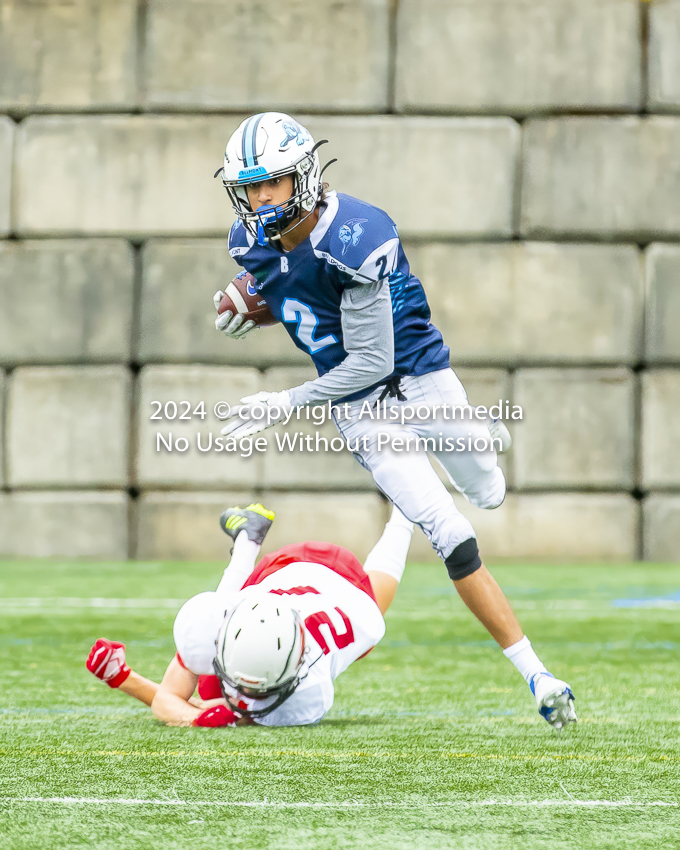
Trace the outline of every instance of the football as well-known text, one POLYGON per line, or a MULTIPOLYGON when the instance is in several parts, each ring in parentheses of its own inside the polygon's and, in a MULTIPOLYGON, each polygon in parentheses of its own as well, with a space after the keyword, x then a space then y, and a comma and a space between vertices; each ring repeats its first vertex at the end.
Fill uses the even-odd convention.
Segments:
POLYGON ((218 313, 221 314, 229 310, 234 314, 239 313, 244 315, 246 320, 253 320, 258 327, 270 326, 277 323, 266 302, 259 293, 255 277, 250 272, 242 271, 228 285, 218 308, 218 313))

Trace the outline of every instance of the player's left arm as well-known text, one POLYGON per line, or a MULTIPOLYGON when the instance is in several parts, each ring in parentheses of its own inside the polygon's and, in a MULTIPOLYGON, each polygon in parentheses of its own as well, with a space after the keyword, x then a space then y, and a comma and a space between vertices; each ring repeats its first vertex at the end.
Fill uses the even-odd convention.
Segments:
POLYGON ((395 351, 392 302, 389 279, 397 266, 400 240, 396 233, 366 253, 358 253, 363 244, 351 248, 347 258, 351 268, 347 268, 343 274, 350 278, 343 293, 340 305, 344 347, 348 356, 338 365, 321 377, 288 390, 293 406, 333 401, 377 383, 389 376, 394 370, 395 351))
POLYGON ((271 412, 267 417, 254 419, 242 416, 240 407, 231 408, 230 422, 220 433, 242 437, 257 433, 281 420, 290 408, 336 400, 377 383, 390 375, 394 368, 394 341, 392 304, 388 279, 384 279, 371 283, 361 284, 355 288, 345 290, 341 301, 343 341, 347 356, 341 363, 319 378, 282 392, 274 393, 261 392, 241 399, 243 405, 255 404, 269 405, 271 412))
POLYGON ((151 707, 154 714, 158 719, 170 726, 197 726, 210 727, 235 726, 240 719, 226 704, 224 700, 211 701, 208 708, 196 708, 190 700, 198 682, 198 676, 181 664, 176 655, 169 665, 153 700, 151 707))
POLYGON ((320 377, 288 390, 291 406, 295 406, 333 401, 377 383, 389 376, 394 371, 394 342, 392 306, 388 281, 384 280, 345 291, 341 302, 343 341, 347 356, 341 363, 320 377))
POLYGON ((400 240, 391 223, 392 236, 383 231, 382 238, 373 240, 379 244, 367 253, 351 250, 341 270, 345 283, 340 305, 344 347, 348 354, 342 362, 317 379, 277 393, 263 392, 240 399, 244 408, 252 404, 265 405, 270 409, 266 418, 244 416, 242 406, 232 408, 229 423, 220 432, 225 435, 246 436, 257 433, 281 420, 291 408, 334 401, 379 383, 394 371, 395 349, 392 302, 389 277, 397 268, 400 240))

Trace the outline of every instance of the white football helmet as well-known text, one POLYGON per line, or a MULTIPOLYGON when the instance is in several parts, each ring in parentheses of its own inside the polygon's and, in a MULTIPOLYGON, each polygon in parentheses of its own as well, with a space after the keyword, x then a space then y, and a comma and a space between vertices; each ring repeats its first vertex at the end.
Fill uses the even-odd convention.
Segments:
POLYGON ((317 150, 327 139, 315 144, 310 132, 287 114, 276 112, 254 114, 242 123, 227 142, 223 167, 215 175, 222 173, 222 180, 237 215, 262 246, 270 239, 280 239, 281 234, 300 215, 297 226, 314 210, 323 193, 322 174, 331 162, 321 170, 317 150), (293 175, 293 191, 289 200, 280 206, 266 205, 253 211, 248 200, 246 185, 285 175, 293 175))
MULTIPOLYGON (((216 656, 213 665, 219 679, 244 696, 253 699, 277 698, 262 709, 244 710, 235 706, 240 714, 255 717, 265 716, 291 696, 299 683, 305 652, 305 632, 299 613, 279 598, 264 592, 251 594, 228 613, 219 631, 216 643, 216 656)), ((225 692, 225 697, 229 703, 231 698, 225 692)))

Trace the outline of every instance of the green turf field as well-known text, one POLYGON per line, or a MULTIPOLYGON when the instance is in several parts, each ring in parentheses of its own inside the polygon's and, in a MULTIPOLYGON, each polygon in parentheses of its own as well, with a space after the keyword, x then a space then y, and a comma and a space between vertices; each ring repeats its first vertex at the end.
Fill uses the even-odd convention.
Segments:
POLYGON ((171 625, 180 600, 216 584, 222 568, 214 564, 57 564, 0 562, 0 849, 99 848, 202 850, 337 850, 470 848, 474 850, 680 848, 680 568, 647 565, 556 567, 499 567, 493 571, 513 602, 537 650, 554 672, 572 681, 581 723, 560 736, 536 714, 527 686, 457 599, 442 567, 410 565, 391 612, 384 643, 337 680, 336 705, 319 727, 290 729, 178 729, 159 726, 148 709, 96 682, 83 665, 90 645, 99 635, 126 641, 130 665, 149 678, 159 678, 173 653, 171 625), (647 597, 674 599, 639 605, 647 597))

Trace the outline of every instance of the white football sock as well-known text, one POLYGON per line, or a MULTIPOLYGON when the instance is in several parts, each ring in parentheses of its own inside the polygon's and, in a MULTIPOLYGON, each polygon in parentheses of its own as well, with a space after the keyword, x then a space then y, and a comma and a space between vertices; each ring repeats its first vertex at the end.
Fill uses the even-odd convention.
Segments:
POLYGON ((218 593, 225 592, 229 593, 239 591, 253 570, 260 551, 261 546, 248 538, 247 532, 243 530, 238 534, 234 544, 231 560, 217 588, 218 593))
POLYGON ((364 571, 379 571, 391 576, 398 582, 402 579, 414 526, 399 510, 396 506, 393 506, 392 514, 385 528, 381 537, 369 554, 364 564, 364 571))
POLYGON ((525 635, 521 640, 503 650, 503 654, 510 660, 527 682, 530 684, 533 677, 539 673, 548 672, 546 667, 542 663, 533 649, 530 640, 525 635))

